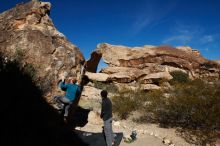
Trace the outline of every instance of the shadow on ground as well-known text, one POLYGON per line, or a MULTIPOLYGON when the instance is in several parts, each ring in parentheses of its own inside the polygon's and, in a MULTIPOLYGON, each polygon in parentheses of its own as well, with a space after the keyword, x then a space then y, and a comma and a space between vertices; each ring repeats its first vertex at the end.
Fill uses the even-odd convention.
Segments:
POLYGON ((75 110, 73 111, 75 112, 70 111, 70 123, 71 127, 75 128, 76 127, 84 127, 88 122, 88 115, 90 111, 89 109, 85 109, 79 106, 77 106, 75 110))
POLYGON ((19 63, 15 61, 10 61, 5 63, 4 59, 0 54, 0 78, 1 100, 1 105, 0 103, 1 111, 1 131, 2 135, 1 138, 0 145, 11 146, 9 145, 36 146, 85 146, 89 145, 85 143, 67 126, 62 124, 60 117, 54 109, 49 106, 47 102, 42 98, 42 94, 38 87, 34 84, 29 74, 25 72, 19 67, 19 63))
MULTIPOLYGON (((103 133, 95 133, 83 131, 76 131, 76 133, 84 142, 89 143, 89 146, 106 146, 105 139, 103 135, 103 133)), ((123 133, 114 133, 114 146, 119 146, 121 142, 123 135, 123 133)))

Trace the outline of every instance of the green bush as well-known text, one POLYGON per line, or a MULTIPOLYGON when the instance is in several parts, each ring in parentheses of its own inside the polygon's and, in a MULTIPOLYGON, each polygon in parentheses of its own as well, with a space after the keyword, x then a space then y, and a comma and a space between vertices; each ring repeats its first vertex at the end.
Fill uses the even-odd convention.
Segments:
POLYGON ((169 90, 158 90, 150 91, 146 93, 140 89, 134 91, 126 88, 122 90, 112 98, 113 104, 113 110, 121 119, 126 119, 132 111, 141 111, 142 116, 139 122, 147 121, 159 123, 161 126, 168 127, 177 127, 184 131, 185 136, 187 136, 187 139, 194 138, 196 144, 201 144, 208 143, 213 144, 220 135, 220 84, 210 84, 199 79, 195 80, 189 80, 187 75, 180 73, 176 73, 178 74, 174 80, 175 80, 173 88, 169 90))
POLYGON ((96 81, 92 82, 94 83, 94 87, 102 90, 107 90, 109 92, 113 93, 117 93, 118 91, 118 87, 116 86, 112 83, 108 84, 110 83, 105 83, 96 81))
POLYGON ((153 122, 153 121, 157 122, 159 118, 167 119, 164 117, 166 116, 165 111, 167 107, 166 102, 166 98, 164 96, 164 92, 161 90, 154 90, 147 92, 145 96, 146 98, 141 102, 145 103, 139 108, 142 110, 143 114, 140 121, 139 122, 145 121, 148 122, 153 122))
POLYGON ((149 105, 145 107, 145 111, 149 113, 149 112, 153 113, 154 117, 153 117, 155 121, 159 122, 162 126, 173 126, 180 127, 189 131, 193 131, 194 136, 197 136, 199 141, 206 142, 213 142, 217 135, 220 129, 220 88, 211 84, 209 84, 201 80, 194 80, 184 84, 176 84, 173 90, 172 90, 167 93, 170 96, 164 96, 164 92, 158 92, 156 91, 147 93, 149 97, 148 99, 150 103, 149 105), (203 135, 203 137, 200 136, 203 135))
POLYGON ((204 127, 212 129, 213 128, 220 128, 220 108, 220 96, 219 92, 215 87, 204 82, 200 80, 195 80, 185 85, 181 85, 177 86, 176 87, 172 94, 171 98, 168 99, 171 108, 175 111, 176 111, 176 115, 175 116, 179 118, 176 122, 185 126, 195 128, 195 129, 199 128, 199 129, 204 127), (215 116, 219 115, 218 117, 215 116))
POLYGON ((143 104, 142 99, 143 101, 145 97, 145 93, 143 91, 139 90, 134 91, 130 89, 125 88, 121 90, 120 89, 119 94, 118 94, 112 97, 113 105, 113 112, 117 114, 121 119, 126 119, 132 111, 138 110, 143 104))
POLYGON ((188 74, 185 73, 181 71, 174 71, 170 73, 172 75, 173 79, 171 80, 170 81, 171 84, 180 83, 187 83, 189 81, 189 77, 188 74))

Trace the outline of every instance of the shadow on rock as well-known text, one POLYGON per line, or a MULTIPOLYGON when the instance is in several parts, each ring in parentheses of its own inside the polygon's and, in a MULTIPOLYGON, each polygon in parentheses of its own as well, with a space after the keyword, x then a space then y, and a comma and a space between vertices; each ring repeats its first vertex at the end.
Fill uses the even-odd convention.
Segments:
POLYGON ((76 134, 64 126, 60 124, 60 118, 56 111, 42 98, 42 93, 33 81, 28 72, 25 71, 18 62, 14 61, 10 61, 6 62, 0 53, 0 77, 1 85, 0 83, 1 95, 1 131, 2 133, 0 145, 4 145, 11 146, 9 145, 36 146, 46 146, 50 145, 57 146, 71 146, 75 145, 86 146, 87 144, 82 141, 76 134))
POLYGON ((90 110, 82 108, 78 106, 76 110, 73 118, 72 121, 74 127, 84 127, 88 122, 88 115, 90 111, 90 110))

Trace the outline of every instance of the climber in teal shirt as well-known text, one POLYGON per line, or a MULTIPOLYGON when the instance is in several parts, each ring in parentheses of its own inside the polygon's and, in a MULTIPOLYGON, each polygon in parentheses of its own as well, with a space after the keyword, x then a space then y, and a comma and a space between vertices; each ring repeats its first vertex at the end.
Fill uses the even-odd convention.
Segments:
POLYGON ((68 83, 65 83, 65 81, 63 78, 62 80, 59 84, 59 86, 61 89, 61 90, 65 91, 65 96, 56 96, 54 97, 55 101, 59 103, 60 102, 64 104, 65 111, 64 115, 64 119, 66 119, 68 115, 68 111, 70 106, 77 97, 78 95, 79 97, 80 90, 79 86, 76 83, 76 79, 75 77, 71 77, 68 79, 68 83))
POLYGON ((79 87, 80 86, 76 85, 76 79, 70 79, 70 83, 66 84, 64 83, 66 82, 61 81, 59 84, 60 88, 64 91, 66 91, 65 96, 67 98, 71 101, 74 101, 77 95, 80 91, 79 92, 79 87))

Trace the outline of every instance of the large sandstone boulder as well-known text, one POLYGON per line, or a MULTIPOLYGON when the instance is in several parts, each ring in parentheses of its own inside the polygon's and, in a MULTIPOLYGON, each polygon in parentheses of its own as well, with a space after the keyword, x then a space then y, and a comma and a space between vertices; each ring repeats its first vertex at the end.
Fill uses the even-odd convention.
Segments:
POLYGON ((148 66, 144 63, 150 63, 168 65, 186 69, 189 70, 200 67, 200 64, 207 62, 207 59, 206 59, 199 55, 195 55, 195 54, 188 51, 183 50, 174 48, 169 46, 149 47, 137 47, 131 48, 124 46, 116 46, 108 44, 101 44, 97 46, 97 51, 101 53, 103 58, 106 62, 108 64, 111 66, 129 67, 138 68, 143 68, 148 66))
MULTIPOLYGON (((183 46, 175 48, 168 46, 155 46, 131 47, 112 45, 106 43, 102 44, 99 44, 94 52, 92 52, 90 60, 87 61, 90 66, 88 71, 95 73, 101 57, 108 66, 103 69, 99 72, 103 74, 109 75, 107 80, 118 83, 126 83, 138 82, 147 84, 145 87, 146 90, 151 89, 159 89, 161 88, 152 84, 154 84, 153 80, 163 79, 168 81, 168 80, 172 79, 171 72, 176 71, 181 71, 188 74, 191 79, 200 78, 207 79, 211 81, 219 79, 220 66, 218 61, 212 61, 207 59, 202 56, 199 51, 187 46, 183 46)), ((92 78, 88 77, 92 80, 98 80, 93 78, 92 78)))
POLYGON ((79 67, 79 62, 84 61, 84 58, 78 47, 69 42, 65 36, 56 29, 50 17, 49 16, 50 12, 51 4, 46 2, 32 1, 24 4, 18 4, 13 8, 0 14, 0 51, 11 60, 18 58, 20 58, 19 60, 23 66, 30 64, 36 71, 36 80, 40 86, 44 86, 45 88, 49 88, 49 94, 53 89, 53 87, 56 88, 57 81, 60 73, 65 72, 67 76, 70 75, 78 74, 80 66, 79 67))
POLYGON ((98 89, 91 86, 84 86, 83 91, 81 97, 83 99, 93 99, 99 101, 100 100, 101 102, 100 92, 101 94, 101 89, 98 89))
POLYGON ((146 85, 142 85, 142 88, 145 90, 157 90, 162 88, 158 86, 153 84, 144 84, 146 85))
POLYGON ((171 80, 173 77, 168 73, 170 72, 160 72, 156 73, 152 73, 145 76, 142 80, 146 83, 153 83, 153 79, 154 80, 162 79, 161 80, 163 79, 167 81, 171 80))
POLYGON ((85 74, 90 80, 102 82, 107 82, 109 77, 109 75, 104 73, 98 73, 86 72, 85 74))
POLYGON ((201 55, 199 51, 191 48, 192 47, 186 46, 178 46, 180 47, 176 47, 176 49, 179 49, 186 52, 190 54, 192 54, 196 56, 200 56, 201 55))
POLYGON ((147 69, 145 69, 141 70, 136 68, 120 67, 108 67, 101 70, 102 73, 109 74, 109 76, 108 80, 113 81, 124 83, 128 83, 132 81, 137 80, 141 77, 149 73, 150 71, 147 69))

